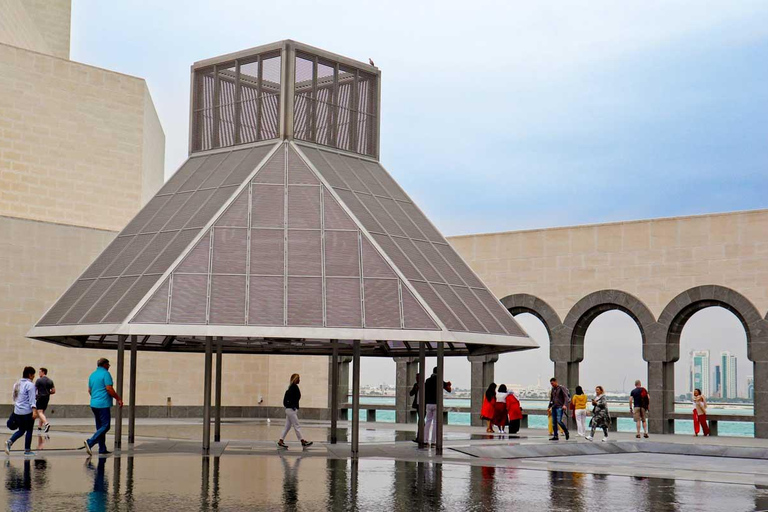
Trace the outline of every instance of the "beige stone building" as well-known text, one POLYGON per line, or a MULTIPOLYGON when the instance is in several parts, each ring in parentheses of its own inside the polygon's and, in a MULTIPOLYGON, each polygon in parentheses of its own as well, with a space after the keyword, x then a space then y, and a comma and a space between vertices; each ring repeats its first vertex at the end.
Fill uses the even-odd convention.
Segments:
MULTIPOLYGON (((25 365, 48 367, 59 391, 52 403, 53 414, 83 414, 88 398, 85 380, 100 355, 114 358, 114 354, 64 348, 27 339, 25 334, 163 184, 165 138, 145 80, 69 60, 70 0, 0 0, 0 203, 0 393, 0 404, 10 404, 10 390, 25 365)), ((279 405, 291 372, 313 374, 316 385, 305 390, 305 407, 327 406, 327 357, 302 358, 249 356, 224 359, 224 405, 256 406, 262 397, 262 405, 279 405)), ((169 397, 174 405, 198 405, 202 402, 201 355, 139 354, 137 404, 165 406, 169 397)))

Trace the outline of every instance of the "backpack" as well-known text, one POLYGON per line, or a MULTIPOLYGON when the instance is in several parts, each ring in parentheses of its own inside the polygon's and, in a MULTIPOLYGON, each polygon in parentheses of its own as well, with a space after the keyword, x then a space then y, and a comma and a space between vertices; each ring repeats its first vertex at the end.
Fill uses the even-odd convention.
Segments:
POLYGON ((643 408, 647 410, 649 409, 649 395, 646 389, 642 387, 641 392, 641 403, 643 408))

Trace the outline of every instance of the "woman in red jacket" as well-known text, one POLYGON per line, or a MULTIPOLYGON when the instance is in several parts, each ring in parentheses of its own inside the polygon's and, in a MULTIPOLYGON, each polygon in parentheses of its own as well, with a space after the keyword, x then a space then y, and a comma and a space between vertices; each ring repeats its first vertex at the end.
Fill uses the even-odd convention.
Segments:
POLYGON ((481 419, 487 421, 487 433, 493 433, 492 422, 495 414, 496 392, 496 384, 492 382, 486 391, 481 411, 481 419))
POLYGON ((509 422, 509 433, 514 434, 519 431, 522 417, 522 409, 519 401, 511 390, 506 397, 506 404, 509 422))

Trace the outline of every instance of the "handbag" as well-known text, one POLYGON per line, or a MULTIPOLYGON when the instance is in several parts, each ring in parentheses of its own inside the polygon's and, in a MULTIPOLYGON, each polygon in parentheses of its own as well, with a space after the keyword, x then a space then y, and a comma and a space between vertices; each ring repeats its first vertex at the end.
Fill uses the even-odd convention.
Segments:
POLYGON ((12 411, 11 414, 6 423, 8 429, 14 431, 18 429, 19 428, 18 421, 16 414, 12 411))

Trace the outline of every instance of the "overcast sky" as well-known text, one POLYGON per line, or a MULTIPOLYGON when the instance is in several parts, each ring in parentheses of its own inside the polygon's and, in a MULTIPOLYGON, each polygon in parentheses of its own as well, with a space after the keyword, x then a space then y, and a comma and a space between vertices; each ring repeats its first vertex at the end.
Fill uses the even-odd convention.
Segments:
MULTIPOLYGON (((372 58, 382 70, 382 162, 446 235, 520 229, 760 208, 766 206, 768 180, 768 1, 529 2, 373 1, 147 1, 115 2, 72 0, 72 59, 146 78, 166 134, 166 176, 178 168, 187 156, 189 65, 195 61, 289 37, 361 60, 372 58)), ((624 375, 618 375, 612 355, 626 353, 627 374, 645 371, 635 361, 639 355, 639 333, 622 313, 600 316, 588 333, 585 366, 591 374, 606 371, 604 386, 621 387, 624 375)), ((685 329, 683 342, 706 348, 729 346, 746 358, 742 329, 723 321, 724 316, 707 311, 697 315, 700 331, 685 329)), ((541 349, 537 355, 506 356, 500 366, 510 373, 509 382, 530 383, 552 371, 541 349), (515 358, 537 358, 540 364, 514 364, 515 358)), ((393 365, 371 362, 364 375, 370 383, 393 380, 393 365)), ((458 382, 469 382, 468 363, 455 362, 458 382)))

